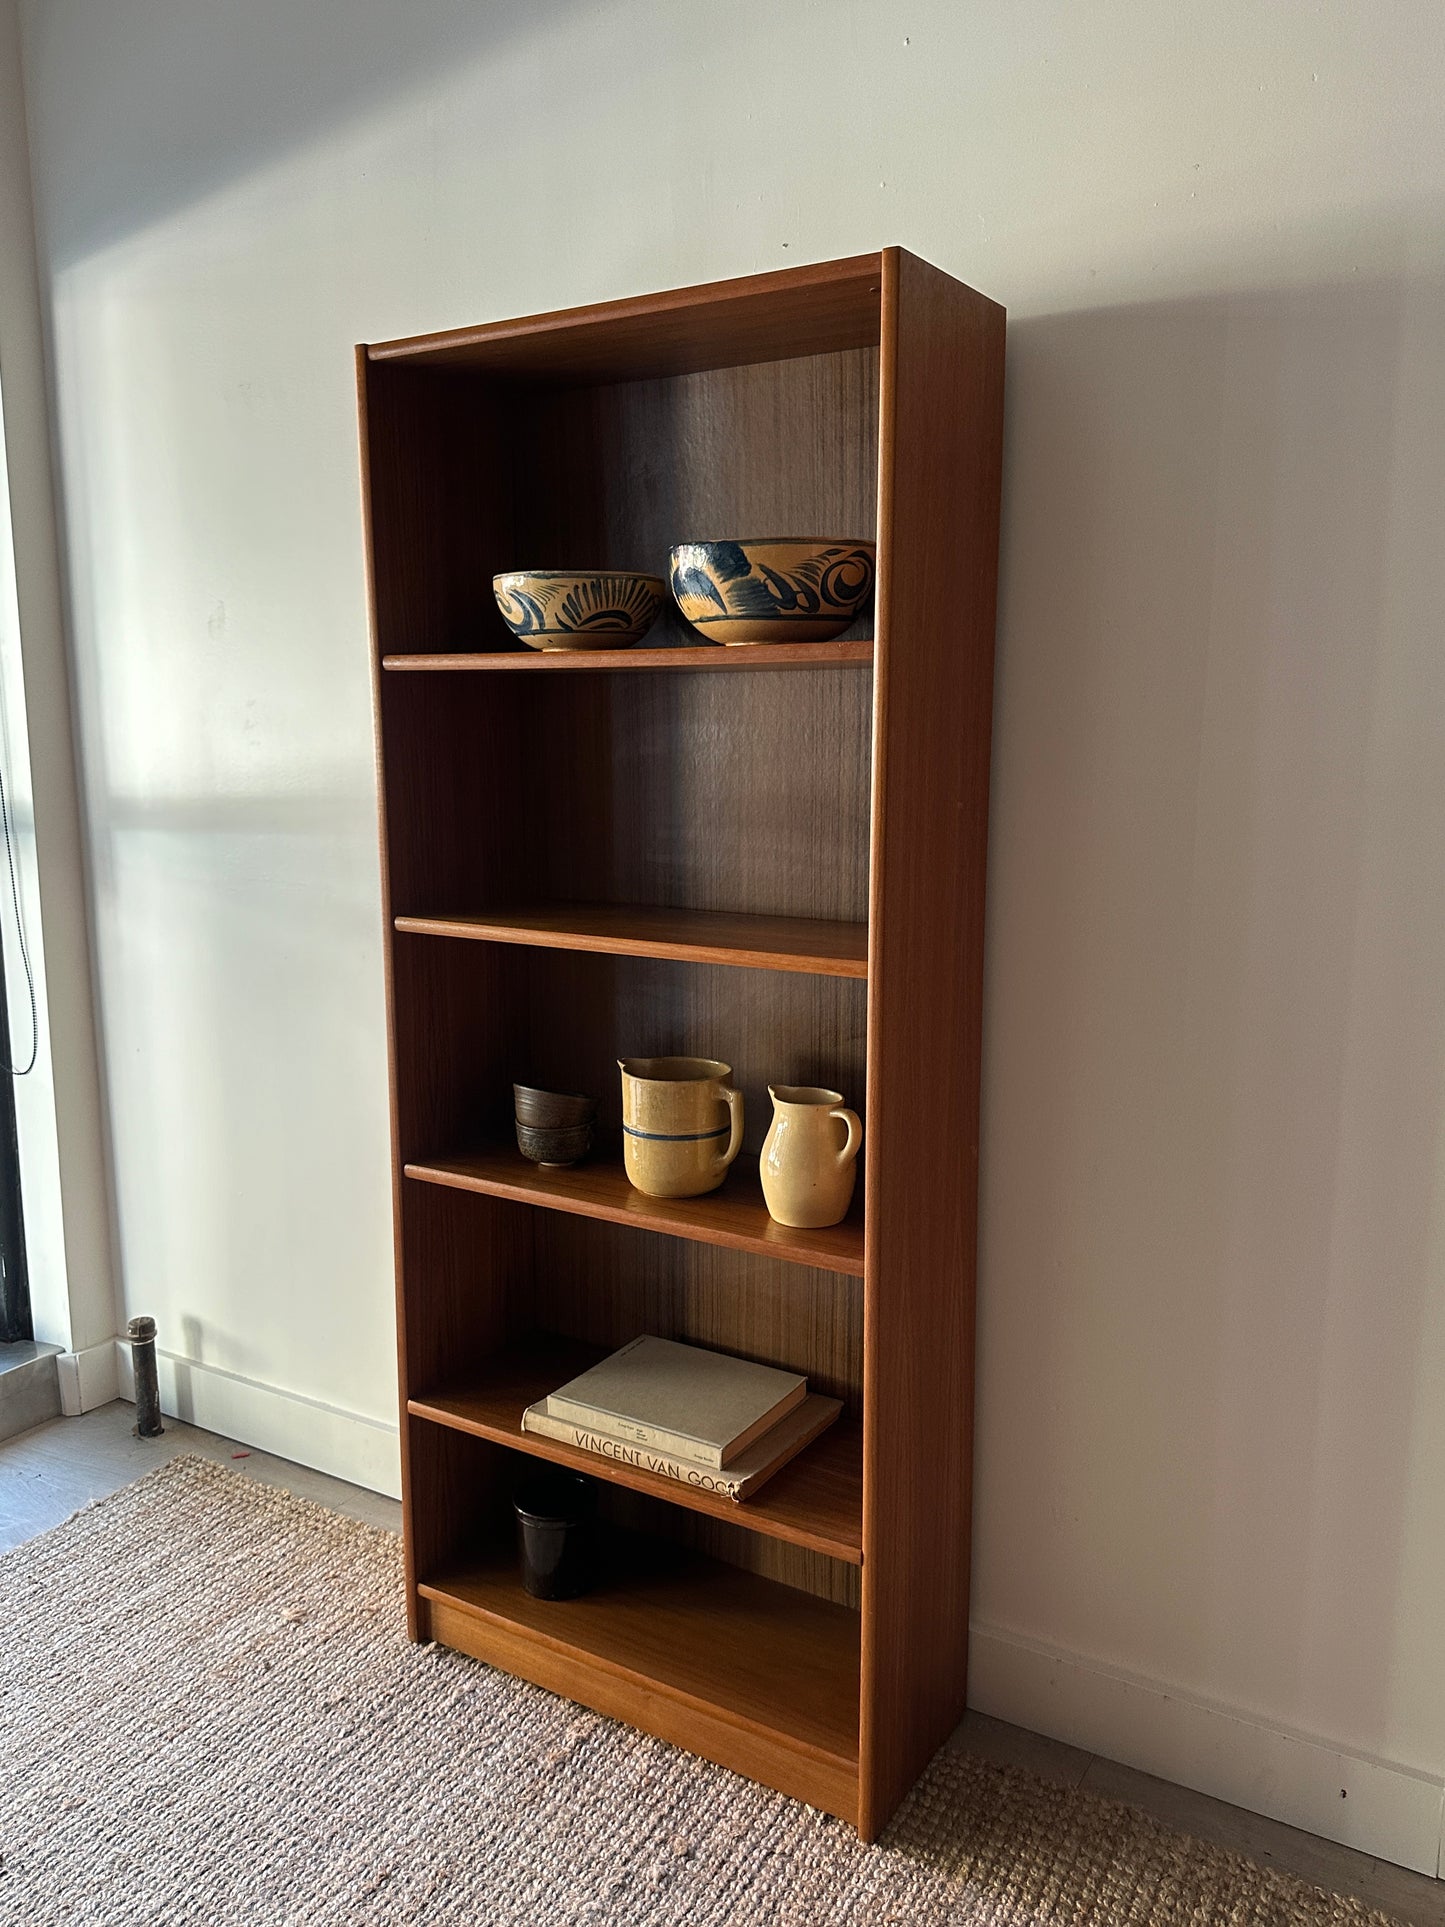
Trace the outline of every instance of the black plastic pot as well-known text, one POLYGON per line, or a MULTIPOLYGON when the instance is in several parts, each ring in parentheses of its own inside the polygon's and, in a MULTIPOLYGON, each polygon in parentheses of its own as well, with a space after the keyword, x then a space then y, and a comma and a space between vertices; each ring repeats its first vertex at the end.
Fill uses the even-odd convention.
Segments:
POLYGON ((584 1477, 553 1466, 539 1466, 519 1481, 514 1499, 522 1582, 527 1594, 540 1599, 560 1600, 575 1597, 587 1590, 592 1576, 592 1519, 596 1496, 595 1484, 584 1477))

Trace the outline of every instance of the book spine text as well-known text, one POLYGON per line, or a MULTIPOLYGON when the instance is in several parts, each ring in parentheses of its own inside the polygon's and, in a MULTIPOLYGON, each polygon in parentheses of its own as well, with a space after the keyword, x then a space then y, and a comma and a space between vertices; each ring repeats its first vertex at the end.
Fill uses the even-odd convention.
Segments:
POLYGON ((716 1471, 721 1468, 720 1448, 612 1413, 592 1413, 553 1394, 546 1401, 548 1416, 560 1422, 585 1429, 599 1437, 611 1437, 627 1444, 646 1449, 670 1459, 716 1471))
POLYGON ((624 1466, 674 1480, 697 1490, 738 1498, 742 1481, 720 1469, 701 1466, 628 1439, 615 1437, 529 1407, 522 1417, 523 1429, 608 1458, 624 1466))

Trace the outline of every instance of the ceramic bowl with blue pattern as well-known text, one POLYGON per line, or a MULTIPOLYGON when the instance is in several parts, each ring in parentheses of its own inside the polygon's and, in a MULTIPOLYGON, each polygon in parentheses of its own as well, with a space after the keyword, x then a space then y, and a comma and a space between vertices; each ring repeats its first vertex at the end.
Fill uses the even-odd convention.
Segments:
POLYGON ((660 577, 628 571, 581 571, 541 570, 505 572, 492 578, 498 610, 512 633, 527 646, 545 651, 574 651, 624 648, 639 642, 657 618, 667 591, 660 577))
POLYGON ((741 541, 694 541, 672 549, 670 587, 683 616, 709 640, 727 645, 823 641, 838 637, 850 626, 874 587, 875 545, 869 541, 773 538, 741 541))

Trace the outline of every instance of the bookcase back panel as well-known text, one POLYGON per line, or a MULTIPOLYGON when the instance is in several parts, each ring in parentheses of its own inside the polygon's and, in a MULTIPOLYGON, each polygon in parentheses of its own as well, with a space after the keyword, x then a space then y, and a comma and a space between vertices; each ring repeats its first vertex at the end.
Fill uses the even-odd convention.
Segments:
POLYGON ((393 987, 394 1073, 399 1161, 403 1163, 440 1154, 446 1147, 471 1145, 510 1116, 512 1082, 524 1057, 527 1023, 515 1021, 506 1001, 516 984, 517 955, 495 946, 396 934, 392 951, 393 987))
POLYGON ((536 702, 521 677, 490 677, 486 690, 464 675, 381 675, 379 696, 384 747, 382 769, 391 904, 394 914, 464 912, 486 904, 537 896, 538 885, 529 875, 532 840, 527 828, 526 798, 535 781, 536 702))
POLYGON ((403 1414, 407 1442, 408 1546, 414 1584, 432 1581, 444 1568, 461 1563, 479 1548, 514 1533, 512 1498, 517 1478, 518 1456, 501 1446, 403 1414))
POLYGON ((796 676, 626 675, 550 679, 535 705, 530 753, 558 779, 541 786, 529 824, 534 872, 545 880, 543 894, 560 898, 861 921, 867 918, 872 673, 841 667, 796 676))
MULTIPOLYGON (((424 1582, 497 1546, 510 1558, 516 1532, 512 1501, 519 1486, 537 1469, 537 1459, 499 1444, 410 1416, 407 1427, 415 1579, 424 1582)), ((599 1478, 595 1483, 596 1516, 602 1551, 622 1533, 698 1552, 797 1590, 858 1610, 861 1602, 859 1567, 751 1530, 744 1524, 716 1520, 599 1478)))
MULTIPOLYGON (((745 1525, 716 1520, 610 1483, 599 1486, 599 1517, 607 1527, 618 1527, 692 1549, 762 1577, 859 1611, 862 1573, 855 1565, 751 1531, 745 1525)), ((745 1512, 746 1500, 738 1509, 745 1512)))
POLYGON ((597 1096, 603 1136, 621 1131, 620 1056, 706 1055, 729 1063, 744 1097, 746 1150, 758 1153, 773 1115, 768 1083, 812 1084, 837 1089, 865 1119, 867 986, 862 980, 589 954, 400 933, 394 942, 400 1147, 403 1163, 463 1153, 491 1135, 511 1135, 514 1081, 597 1096))
MULTIPOLYGON (((519 1485, 536 1469, 537 1460, 494 1443, 413 1418, 407 1420, 416 1514, 414 1532, 416 1576, 423 1582, 496 1546, 509 1556, 516 1535, 512 1499, 519 1485)), ((595 1482, 597 1532, 602 1552, 623 1533, 699 1552, 794 1589, 859 1610, 860 1568, 727 1522, 715 1520, 601 1479, 595 1482)))
POLYGON ((611 1349, 645 1333, 690 1342, 808 1374, 810 1389, 842 1399, 855 1416, 861 1407, 863 1290, 860 1280, 721 1247, 709 1246, 560 1213, 537 1212, 534 1273, 514 1299, 513 1327, 555 1333, 611 1349))
POLYGON ((425 652, 441 647, 475 647, 501 627, 491 587, 493 574, 514 565, 515 541, 510 464, 504 457, 513 432, 513 394, 507 386, 478 376, 461 381, 433 369, 371 363, 362 358, 360 372, 365 411, 365 464, 375 641, 380 654, 425 652))
POLYGON ((768 1083, 813 1084, 841 1090, 862 1114, 866 1083, 866 985, 864 981, 722 966, 526 950, 517 952, 528 978, 530 1031, 528 1060, 548 1088, 587 1090, 600 1095, 603 1128, 621 1125, 619 1057, 677 1055, 713 1057, 729 1064, 744 1099, 744 1149, 757 1154, 773 1117, 768 1083), (581 1082, 564 1081, 569 1068, 581 1082))
MULTIPOLYGON (((866 348, 638 382, 518 394, 514 401, 514 530, 518 567, 617 567, 667 576, 669 550, 680 542, 790 535, 874 539, 877 514, 878 350, 866 348)), ((702 639, 669 602, 648 638, 648 646, 697 645, 702 639)), ((847 633, 872 636, 871 606, 847 633)))
POLYGON ((518 1324, 517 1305, 525 1296, 533 1261, 533 1227, 524 1209, 485 1196, 404 1180, 401 1189, 401 1251, 405 1289, 399 1308, 405 1364, 404 1398, 455 1380, 463 1364, 482 1359, 505 1344, 518 1324))
MULTIPOLYGON (((504 570, 626 568, 667 577, 669 551, 677 542, 789 535, 873 539, 877 528, 878 349, 868 347, 642 381, 559 387, 511 380, 504 376, 381 363, 365 363, 377 639, 382 654, 517 649, 492 600, 491 577, 504 570)), ((706 645, 669 603, 648 639, 649 645, 706 645)), ((848 635, 872 635, 872 611, 865 608, 848 635)))
POLYGON ((872 674, 848 665, 786 676, 597 673, 542 676, 392 675, 382 691, 389 745, 415 743, 417 753, 389 752, 386 772, 393 908, 397 914, 446 916, 539 901, 610 902, 863 922, 867 919, 872 674))

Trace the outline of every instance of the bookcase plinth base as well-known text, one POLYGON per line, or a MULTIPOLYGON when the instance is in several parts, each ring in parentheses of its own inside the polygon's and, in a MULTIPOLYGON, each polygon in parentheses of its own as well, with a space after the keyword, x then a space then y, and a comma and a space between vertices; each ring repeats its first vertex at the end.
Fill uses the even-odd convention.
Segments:
POLYGON ((419 1588, 430 1638, 651 1734, 856 1825, 858 1817, 857 1686, 858 1614, 712 1562, 689 1562, 624 1589, 569 1601, 536 1601, 523 1592, 510 1558, 502 1556, 419 1588))

